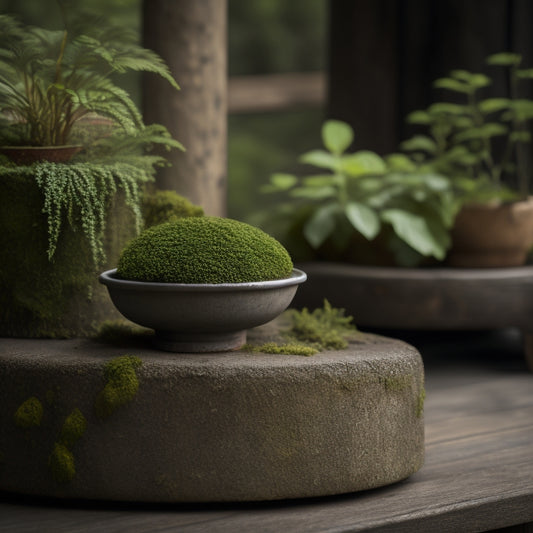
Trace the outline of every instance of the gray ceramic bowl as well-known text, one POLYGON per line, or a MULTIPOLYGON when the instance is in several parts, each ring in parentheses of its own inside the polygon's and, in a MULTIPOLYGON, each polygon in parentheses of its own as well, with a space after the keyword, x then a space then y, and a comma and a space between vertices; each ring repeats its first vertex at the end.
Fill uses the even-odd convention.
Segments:
POLYGON ((212 352, 239 349, 246 341, 246 330, 268 322, 284 311, 290 304, 296 292, 298 284, 302 283, 308 278, 303 271, 294 268, 290 278, 261 282, 217 284, 190 284, 143 282, 124 280, 116 277, 116 268, 102 273, 99 277, 100 282, 107 286, 111 298, 115 306, 126 318, 138 324, 155 330, 154 343, 156 347, 167 351, 182 352, 212 352))

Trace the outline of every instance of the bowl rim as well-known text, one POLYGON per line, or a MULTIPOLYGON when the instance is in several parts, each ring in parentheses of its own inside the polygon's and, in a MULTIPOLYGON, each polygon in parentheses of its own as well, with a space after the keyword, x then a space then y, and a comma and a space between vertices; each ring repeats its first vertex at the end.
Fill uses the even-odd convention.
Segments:
POLYGON ((294 267, 290 277, 272 280, 251 282, 235 283, 205 284, 196 284, 153 282, 147 282, 121 279, 115 276, 117 269, 115 268, 102 272, 99 276, 99 281, 110 289, 122 289, 142 291, 189 292, 220 292, 275 289, 287 287, 300 284, 306 281, 308 275, 303 271, 294 267))

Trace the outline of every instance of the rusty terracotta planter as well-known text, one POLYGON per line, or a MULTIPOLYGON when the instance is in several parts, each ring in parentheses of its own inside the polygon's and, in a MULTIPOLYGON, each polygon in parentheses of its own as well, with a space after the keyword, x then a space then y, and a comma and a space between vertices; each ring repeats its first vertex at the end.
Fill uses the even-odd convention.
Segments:
POLYGON ((526 200, 502 204, 474 204, 463 206, 457 217, 452 232, 452 247, 447 258, 447 263, 451 266, 469 268, 513 267, 525 264, 529 250, 533 245, 533 196, 526 200))
POLYGON ((4 146, 0 147, 0 152, 18 165, 29 165, 41 161, 46 161, 58 163, 63 163, 68 161, 83 148, 79 145, 66 145, 64 146, 4 146))

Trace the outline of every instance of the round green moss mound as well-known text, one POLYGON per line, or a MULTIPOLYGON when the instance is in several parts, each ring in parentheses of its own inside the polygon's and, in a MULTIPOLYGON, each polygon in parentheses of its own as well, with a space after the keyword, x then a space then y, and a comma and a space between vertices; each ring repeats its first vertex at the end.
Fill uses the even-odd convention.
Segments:
POLYGON ((129 243, 123 251, 118 263, 117 276, 123 279, 151 282, 202 284, 237 283, 282 279, 290 276, 293 268, 292 260, 284 247, 276 240, 261 230, 245 223, 230 219, 215 217, 197 217, 181 219, 150 228, 129 243))

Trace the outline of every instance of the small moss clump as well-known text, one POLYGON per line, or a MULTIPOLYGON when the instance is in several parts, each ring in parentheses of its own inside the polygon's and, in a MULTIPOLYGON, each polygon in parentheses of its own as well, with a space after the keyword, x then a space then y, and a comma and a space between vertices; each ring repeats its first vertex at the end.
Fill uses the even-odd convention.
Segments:
POLYGON ((203 208, 192 203, 186 198, 171 190, 157 190, 146 195, 142 198, 141 210, 146 228, 158 225, 163 223, 176 221, 177 219, 185 217, 194 217, 203 216, 204 213, 203 208))
POLYGON ((48 465, 54 479, 59 483, 65 483, 71 481, 74 477, 76 473, 74 457, 71 451, 64 445, 60 443, 55 443, 54 448, 49 458, 48 465))
POLYGON ((298 343, 291 343, 279 344, 275 342, 268 342, 259 346, 245 345, 242 350, 249 350, 253 352, 259 352, 269 354, 297 355, 306 356, 311 356, 318 353, 318 349, 309 345, 298 343))
POLYGON ((333 308, 327 300, 324 300, 324 307, 315 309, 310 313, 306 307, 300 311, 292 310, 287 311, 291 320, 291 328, 285 333, 290 337, 302 342, 315 344, 320 349, 332 350, 333 349, 344 349, 348 344, 348 340, 358 330, 352 323, 352 316, 344 316, 344 309, 333 308))
POLYGON ((66 419, 62 427, 59 438, 59 443, 70 449, 82 436, 85 432, 87 427, 87 422, 84 416, 79 409, 75 408, 66 419))
POLYGON ((104 372, 107 382, 104 388, 97 397, 95 403, 95 410, 98 417, 103 418, 108 418, 119 407, 124 405, 132 400, 138 391, 139 384, 136 369, 142 365, 142 361, 138 357, 126 355, 115 358, 105 365, 104 372))
POLYGON ((153 336, 153 331, 135 324, 122 321, 110 321, 103 321, 96 333, 92 338, 97 342, 120 345, 129 340, 133 341, 137 341, 143 338, 147 338, 153 336))
POLYGON ((422 387, 419 395, 417 400, 416 415, 419 419, 421 417, 424 411, 424 406, 426 397, 426 393, 424 387, 422 387))
POLYGON ((245 223, 230 219, 215 217, 189 217, 150 228, 129 243, 123 251, 118 263, 117 276, 122 279, 151 282, 202 284, 239 283, 280 279, 290 277, 293 266, 292 261, 286 249, 276 240, 261 230, 245 223))
POLYGON ((35 397, 30 397, 19 406, 14 415, 15 424, 19 427, 26 429, 31 427, 40 426, 43 414, 43 407, 41 402, 35 397))
POLYGON ((291 309, 284 312, 283 317, 290 323, 290 327, 280 331, 274 338, 260 345, 246 344, 243 349, 252 352, 257 352, 273 354, 301 355, 308 356, 327 350, 343 349, 348 345, 348 341, 354 337, 358 332, 357 328, 353 325, 351 316, 344 316, 344 309, 333 308, 328 301, 324 299, 324 306, 309 312, 306 307, 301 310, 291 309))

